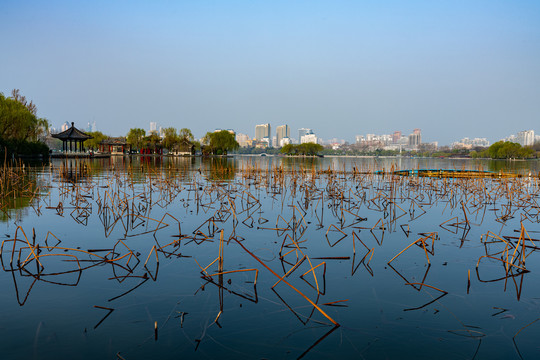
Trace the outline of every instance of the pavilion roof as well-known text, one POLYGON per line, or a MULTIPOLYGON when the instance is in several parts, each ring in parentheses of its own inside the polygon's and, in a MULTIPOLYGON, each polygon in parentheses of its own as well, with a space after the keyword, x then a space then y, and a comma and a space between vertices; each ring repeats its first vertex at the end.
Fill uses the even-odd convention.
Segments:
POLYGON ((109 145, 127 145, 127 143, 125 139, 120 137, 116 138, 111 138, 105 139, 100 142, 100 144, 109 145))
POLYGON ((54 138, 57 138, 61 140, 83 140, 92 139, 93 137, 81 131, 74 127, 74 122, 71 122, 72 126, 68 129, 60 133, 50 135, 54 138))

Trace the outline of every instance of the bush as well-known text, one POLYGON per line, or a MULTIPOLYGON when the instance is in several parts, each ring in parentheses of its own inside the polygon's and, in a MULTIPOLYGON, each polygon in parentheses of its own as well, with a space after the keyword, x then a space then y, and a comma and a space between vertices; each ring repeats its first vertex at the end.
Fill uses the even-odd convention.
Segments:
POLYGON ((22 156, 35 157, 41 156, 46 159, 49 155, 49 147, 45 144, 41 142, 37 141, 13 140, 7 140, 0 138, 0 159, 7 158, 22 156))

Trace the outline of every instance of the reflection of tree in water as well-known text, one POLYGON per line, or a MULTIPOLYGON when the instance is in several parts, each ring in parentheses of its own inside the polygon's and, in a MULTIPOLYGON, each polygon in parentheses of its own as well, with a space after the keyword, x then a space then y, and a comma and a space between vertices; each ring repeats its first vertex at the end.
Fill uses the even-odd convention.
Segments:
POLYGON ((35 172, 29 167, 22 163, 19 163, 14 166, 7 166, 6 164, 0 168, 0 221, 5 222, 11 219, 15 213, 31 205, 32 200, 38 190, 38 178, 35 172))
POLYGON ((207 179, 211 181, 234 180, 235 178, 237 169, 234 160, 229 158, 205 158, 201 160, 201 171, 207 174, 207 179))
POLYGON ((531 175, 538 175, 538 162, 535 160, 497 160, 487 160, 487 166, 489 171, 493 171, 498 172, 500 171, 505 172, 516 173, 524 175, 528 175, 530 171, 531 175))
POLYGON ((144 182, 148 180, 148 176, 163 176, 184 181, 192 179, 192 174, 200 168, 200 159, 193 157, 171 157, 149 156, 113 156, 109 158, 99 159, 66 159, 59 165, 53 162, 54 165, 60 169, 59 173, 64 181, 73 182, 71 183, 90 180, 95 177, 103 177, 112 172, 121 174, 126 173, 130 174, 130 179, 136 183, 144 182))
POLYGON ((303 169, 310 169, 313 167, 318 170, 321 165, 320 158, 316 157, 282 157, 282 163, 284 170, 298 169, 296 170, 303 169))
MULTIPOLYGON (((460 302, 451 303, 448 294, 463 294, 450 282, 428 278, 428 271, 439 271, 443 253, 434 258, 436 244, 441 243, 438 232, 463 245, 471 228, 483 225, 516 224, 524 216, 539 218, 532 208, 535 193, 525 188, 527 179, 517 178, 513 189, 497 181, 425 178, 402 178, 353 173, 342 175, 339 165, 326 159, 284 158, 249 159, 221 158, 199 159, 123 157, 87 163, 93 177, 101 171, 106 175, 86 188, 82 183, 65 186, 71 190, 57 196, 66 204, 71 204, 72 218, 86 226, 83 220, 91 214, 104 226, 106 242, 90 242, 81 249, 78 237, 42 231, 33 237, 29 227, 25 235, 20 227, 11 238, 5 240, 0 256, 4 269, 12 275, 19 305, 24 305, 35 282, 77 287, 83 271, 96 268, 95 276, 102 276, 106 268, 108 281, 118 282, 106 297, 100 293, 101 304, 93 307, 105 312, 94 320, 94 330, 106 322, 112 311, 124 311, 113 301, 138 291, 159 296, 158 291, 143 286, 157 282, 159 271, 171 273, 171 266, 181 266, 187 275, 203 279, 192 303, 177 302, 168 314, 179 314, 181 327, 187 313, 185 335, 195 346, 207 349, 214 345, 203 337, 210 325, 239 334, 226 320, 241 312, 242 316, 272 291, 276 305, 269 322, 299 319, 297 325, 284 326, 280 332, 267 332, 263 326, 247 322, 243 328, 262 336, 294 339, 280 346, 295 349, 300 358, 315 349, 325 351, 319 344, 330 341, 338 319, 348 325, 341 307, 346 307, 347 301, 337 289, 337 275, 377 277, 383 265, 404 286, 405 300, 395 305, 410 314, 427 311, 442 299, 456 308, 460 302), (245 181, 222 187, 214 182, 233 179, 246 162, 251 161, 267 171, 255 172, 254 178, 265 177, 265 181, 245 181), (315 322, 322 327, 297 341, 292 336, 315 322), (283 171, 283 177, 272 170, 282 164, 285 169, 321 169, 321 173, 283 171), (316 238, 317 230, 329 245, 322 249, 307 238, 316 238), (267 275, 272 272, 279 284, 267 280, 257 281, 259 270, 267 275), (197 182, 178 184, 173 178, 191 175, 197 182), (439 213, 443 206, 451 210, 438 217, 427 218, 433 213, 439 213), (140 175, 141 182, 131 188, 125 185, 140 175), (494 207, 493 198, 499 203, 511 201, 507 207, 494 207), (270 249, 262 248, 258 237, 269 243, 270 249), (233 302, 241 302, 235 313, 231 311, 233 302), (291 192, 291 186, 302 187, 303 191, 291 192), (404 240, 405 244, 394 246, 395 240, 404 240), (261 250, 274 255, 266 259, 261 250), (182 257, 197 259, 196 264, 182 257), (247 268, 251 260, 257 265, 247 268), (325 170, 332 165, 335 172, 325 170), (241 307, 248 300, 250 307, 241 307)), ((485 234, 493 245, 506 246, 507 261, 500 256, 500 247, 486 247, 479 269, 476 262, 477 282, 515 285, 518 301, 524 276, 526 249, 534 251, 531 238, 527 240, 524 225, 520 230, 499 235, 485 234), (493 261, 499 261, 504 279, 490 269, 493 261), (510 250, 518 250, 515 258, 510 250)), ((476 338, 485 334, 466 327, 455 330, 442 320, 436 330, 476 338)), ((165 277, 163 288, 167 293, 169 284, 165 277)))

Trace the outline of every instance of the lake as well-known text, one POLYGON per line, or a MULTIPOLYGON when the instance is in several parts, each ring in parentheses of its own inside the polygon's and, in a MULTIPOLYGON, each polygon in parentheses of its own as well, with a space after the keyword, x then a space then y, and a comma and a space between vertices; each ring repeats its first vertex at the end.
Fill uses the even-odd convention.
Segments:
POLYGON ((2 270, 0 274, 1 354, 6 359, 91 359, 264 358, 273 359, 321 358, 408 359, 483 359, 487 358, 530 359, 539 357, 540 315, 540 255, 535 255, 540 246, 539 162, 454 159, 374 158, 344 157, 302 158, 238 156, 212 159, 191 158, 115 157, 108 159, 56 159, 44 165, 26 165, 13 170, 3 190, 0 224, 2 270), (466 178, 378 175, 373 172, 403 169, 479 170, 519 176, 466 178))

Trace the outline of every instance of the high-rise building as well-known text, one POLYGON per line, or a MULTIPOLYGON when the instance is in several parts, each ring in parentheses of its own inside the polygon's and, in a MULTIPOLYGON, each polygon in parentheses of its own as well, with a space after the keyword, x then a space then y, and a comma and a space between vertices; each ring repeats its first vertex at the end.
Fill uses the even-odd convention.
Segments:
POLYGON ((157 124, 156 122, 150 122, 150 128, 147 134, 147 135, 156 134, 154 135, 159 135, 158 131, 157 124))
POLYGON ((392 136, 392 141, 394 144, 398 143, 401 138, 402 134, 402 132, 400 131, 394 131, 393 135, 392 136))
POLYGON ((247 147, 251 145, 251 140, 247 134, 238 133, 237 135, 236 133, 236 141, 239 143, 240 147, 247 147))
POLYGON ((287 125, 281 125, 276 128, 276 146, 281 146, 281 140, 286 137, 289 138, 290 138, 290 127, 287 125))
POLYGON ((315 134, 311 133, 313 134, 308 134, 301 137, 301 141, 300 139, 301 144, 306 143, 318 143, 318 139, 315 134))
POLYGON ((517 141, 520 145, 525 146, 530 146, 534 145, 535 139, 535 135, 534 130, 529 130, 527 131, 522 131, 517 133, 517 141))
POLYGON ((298 130, 299 134, 299 139, 300 143, 303 136, 313 134, 313 130, 311 129, 306 128, 302 128, 298 130))
POLYGON ((255 130, 255 139, 260 141, 261 140, 265 138, 270 138, 271 136, 271 127, 269 123, 265 124, 256 125, 255 130))
POLYGON ((422 143, 421 138, 421 130, 419 129, 414 129, 412 134, 409 135, 409 141, 408 145, 414 147, 416 147, 422 143))
POLYGON ((61 130, 62 132, 65 131, 70 128, 70 124, 66 121, 61 127, 61 130))
POLYGON ((281 147, 286 146, 284 145, 290 144, 292 143, 291 138, 287 137, 283 137, 280 141, 280 143, 278 145, 281 147))

